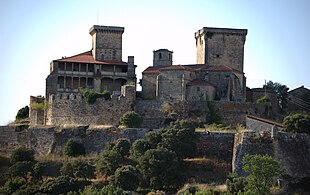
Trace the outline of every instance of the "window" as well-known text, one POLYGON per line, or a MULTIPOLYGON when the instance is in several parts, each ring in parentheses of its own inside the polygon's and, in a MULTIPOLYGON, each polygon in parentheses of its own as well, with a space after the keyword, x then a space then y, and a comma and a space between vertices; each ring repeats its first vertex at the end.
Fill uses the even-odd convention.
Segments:
POLYGON ((159 59, 163 58, 162 57, 162 54, 160 52, 159 54, 159 59))
POLYGON ((197 87, 197 92, 201 91, 200 90, 200 87, 197 87))

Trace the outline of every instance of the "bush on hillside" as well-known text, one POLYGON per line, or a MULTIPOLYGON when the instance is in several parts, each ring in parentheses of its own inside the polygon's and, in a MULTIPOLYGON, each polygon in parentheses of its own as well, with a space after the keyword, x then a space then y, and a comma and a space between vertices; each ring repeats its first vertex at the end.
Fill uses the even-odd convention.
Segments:
POLYGON ((137 113, 133 111, 129 111, 125 113, 120 120, 120 122, 121 124, 126 126, 130 128, 135 128, 140 127, 143 121, 142 117, 137 113))
POLYGON ((18 110, 17 114, 15 118, 17 119, 15 120, 19 120, 24 119, 29 117, 29 107, 27 106, 24 107, 18 110))
POLYGON ((64 153, 65 155, 70 157, 74 157, 82 155, 85 155, 85 149, 83 144, 71 139, 69 139, 65 145, 64 149, 64 153))
POLYGON ((34 158, 34 151, 31 149, 26 148, 22 147, 17 149, 12 153, 11 158, 11 163, 13 163, 13 164, 17 162, 28 161, 34 162, 32 161, 36 160, 34 158))
POLYGON ((115 183, 124 190, 128 190, 133 191, 131 190, 136 190, 138 186, 140 181, 140 177, 139 173, 137 169, 131 165, 126 165, 119 168, 115 171, 115 183))
POLYGON ((284 126, 284 131, 296 133, 310 133, 310 115, 304 114, 292 114, 285 117, 283 122, 284 126))

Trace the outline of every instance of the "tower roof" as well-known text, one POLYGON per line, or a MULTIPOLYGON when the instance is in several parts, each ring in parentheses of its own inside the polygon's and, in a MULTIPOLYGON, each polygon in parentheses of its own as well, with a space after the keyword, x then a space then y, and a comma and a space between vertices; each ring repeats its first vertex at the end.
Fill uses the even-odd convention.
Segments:
POLYGON ((92 36, 95 32, 99 31, 106 32, 121 33, 121 35, 124 31, 124 27, 112 26, 106 26, 94 25, 90 28, 89 32, 92 36))

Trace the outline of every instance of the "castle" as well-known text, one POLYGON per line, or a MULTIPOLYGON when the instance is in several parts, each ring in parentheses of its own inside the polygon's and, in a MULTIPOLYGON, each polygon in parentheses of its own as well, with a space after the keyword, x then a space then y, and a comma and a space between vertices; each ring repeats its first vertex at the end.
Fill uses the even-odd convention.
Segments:
POLYGON ((43 97, 31 97, 30 106, 30 117, 31 125, 53 125, 76 124, 117 125, 121 116, 127 111, 134 110, 144 117, 144 126, 148 127, 154 125, 158 127, 168 117, 176 119, 189 117, 200 122, 205 122, 210 108, 208 102, 215 102, 217 111, 223 109, 225 119, 229 118, 234 119, 227 115, 227 107, 231 107, 231 115, 241 114, 244 118, 234 122, 243 123, 247 112, 261 112, 255 106, 246 103, 246 79, 244 75, 244 46, 246 39, 247 29, 211 28, 205 27, 195 33, 197 52, 197 64, 179 65, 173 65, 173 52, 166 49, 153 50, 153 65, 143 70, 141 82, 142 92, 136 92, 136 78, 134 56, 128 56, 128 62, 122 62, 122 35, 124 31, 123 27, 93 25, 89 31, 92 38, 92 50, 69 57, 53 60, 50 65, 50 73, 46 80, 46 92, 45 96, 48 104, 43 111, 31 106, 33 102, 41 103, 45 101, 43 97), (96 103, 91 105, 83 101, 80 91, 85 88, 100 92, 107 90, 112 93, 112 100, 108 101, 98 99, 96 103), (194 117, 189 114, 195 107, 194 117), (184 108, 177 112, 176 107, 184 108), (170 107, 167 112, 166 106, 170 107))

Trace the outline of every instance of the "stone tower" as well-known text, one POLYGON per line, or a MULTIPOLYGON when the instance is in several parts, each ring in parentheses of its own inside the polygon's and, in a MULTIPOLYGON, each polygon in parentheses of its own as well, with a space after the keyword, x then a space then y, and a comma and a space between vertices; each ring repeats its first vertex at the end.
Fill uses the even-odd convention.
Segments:
POLYGON ((92 54, 95 60, 102 61, 122 61, 122 35, 124 31, 124 27, 107 26, 103 26, 95 25, 90 28, 89 32, 92 37, 92 54))
POLYGON ((247 33, 247 29, 240 29, 218 28, 214 28, 204 27, 204 28, 195 33, 196 44, 197 50, 197 64, 220 65, 225 65, 237 70, 243 72, 244 50, 244 46, 246 38, 247 33))
POLYGON ((158 49, 160 50, 153 51, 153 66, 171 66, 173 61, 172 62, 173 52, 168 50, 169 49, 158 49))

